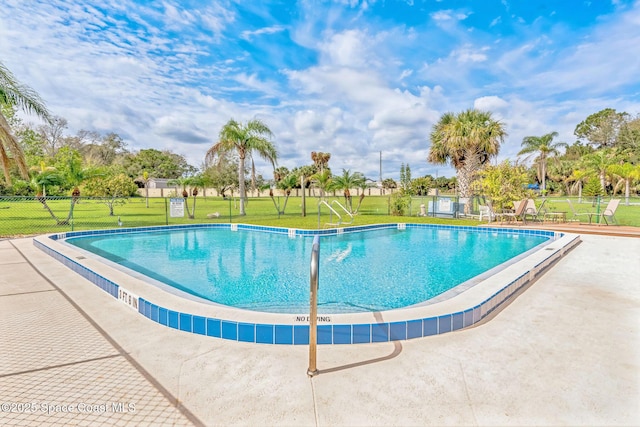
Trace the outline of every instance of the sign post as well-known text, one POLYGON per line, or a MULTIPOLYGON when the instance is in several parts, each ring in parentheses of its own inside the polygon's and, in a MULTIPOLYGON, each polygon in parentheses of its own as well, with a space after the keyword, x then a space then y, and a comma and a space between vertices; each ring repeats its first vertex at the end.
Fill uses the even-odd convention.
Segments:
POLYGON ((184 207, 185 199, 183 198, 171 198, 170 201, 170 217, 184 217, 184 207))

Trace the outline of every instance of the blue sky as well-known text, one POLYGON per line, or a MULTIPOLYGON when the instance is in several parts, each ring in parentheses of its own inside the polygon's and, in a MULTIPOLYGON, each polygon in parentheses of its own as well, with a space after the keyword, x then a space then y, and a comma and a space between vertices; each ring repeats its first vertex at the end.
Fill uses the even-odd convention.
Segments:
MULTIPOLYGON (((425 174, 453 176, 452 168, 427 163, 430 129, 443 113, 476 108, 490 111, 505 124, 508 134, 498 159, 515 159, 523 137, 558 131, 558 141, 574 143, 573 128, 590 114, 606 108, 640 114, 640 0, 468 0, 202 1, 196 0, 130 1, 3 0, 0 17, 0 59, 22 81, 38 91, 54 114, 68 119, 70 135, 82 129, 119 133, 132 151, 144 148, 169 149, 185 156, 194 166, 200 166, 209 147, 216 142, 220 128, 231 118, 244 122, 257 117, 274 131, 274 142, 280 154, 279 164, 290 168, 311 163, 310 151, 331 152, 330 167, 339 174, 343 167, 379 179, 379 154, 382 150, 382 178, 398 178, 401 163, 410 164, 413 178, 425 174)), ((272 178, 271 168, 261 161, 256 164, 265 177, 272 178)))

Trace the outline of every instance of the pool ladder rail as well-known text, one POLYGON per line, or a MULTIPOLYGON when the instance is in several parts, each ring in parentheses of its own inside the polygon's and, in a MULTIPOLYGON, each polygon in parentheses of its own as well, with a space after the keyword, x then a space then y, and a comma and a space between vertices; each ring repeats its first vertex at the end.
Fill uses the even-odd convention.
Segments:
POLYGON ((354 220, 354 215, 347 209, 337 200, 333 200, 330 205, 326 200, 320 200, 318 210, 318 214, 320 217, 320 205, 325 205, 330 211, 330 222, 324 224, 325 229, 333 226, 348 225, 352 224, 354 220), (342 216, 331 205, 337 204, 350 218, 350 222, 343 222, 342 216), (335 214, 338 219, 337 223, 333 221, 332 215, 335 214))
POLYGON ((317 297, 319 286, 319 264, 320 236, 315 234, 313 242, 310 264, 310 304, 309 311, 310 315, 309 340, 309 366, 306 374, 310 377, 316 376, 319 372, 317 368, 317 297))

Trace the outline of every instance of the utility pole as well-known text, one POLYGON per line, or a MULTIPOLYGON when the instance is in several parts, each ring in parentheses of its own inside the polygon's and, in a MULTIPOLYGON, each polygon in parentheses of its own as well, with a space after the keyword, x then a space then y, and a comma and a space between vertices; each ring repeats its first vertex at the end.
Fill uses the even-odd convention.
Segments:
POLYGON ((380 185, 382 185, 382 151, 380 151, 379 156, 379 177, 380 185))

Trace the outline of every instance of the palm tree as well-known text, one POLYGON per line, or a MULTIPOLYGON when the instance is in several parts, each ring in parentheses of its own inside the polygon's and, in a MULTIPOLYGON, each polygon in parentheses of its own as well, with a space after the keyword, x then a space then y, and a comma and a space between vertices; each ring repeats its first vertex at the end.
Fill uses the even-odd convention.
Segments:
POLYGON ((622 164, 617 164, 611 165, 606 169, 609 173, 618 177, 624 182, 625 186, 625 205, 629 205, 630 189, 630 185, 633 180, 640 179, 640 166, 626 162, 622 164))
POLYGON ((603 191, 606 193, 606 178, 608 173, 608 168, 615 163, 615 153, 610 149, 600 149, 592 153, 583 156, 581 160, 582 166, 588 171, 597 174, 603 191))
POLYGON ((212 162, 218 154, 231 151, 236 151, 239 157, 239 168, 238 172, 240 199, 240 215, 246 215, 245 210, 246 187, 245 184, 245 159, 255 151, 264 159, 269 161, 275 167, 278 155, 275 147, 266 137, 271 137, 273 132, 261 121, 257 119, 250 120, 244 126, 231 118, 223 127, 219 136, 219 141, 215 144, 207 151, 205 161, 212 162))
POLYGON ((359 212, 362 202, 365 197, 365 191, 368 187, 369 189, 375 181, 371 179, 365 177, 359 184, 358 187, 361 191, 359 198, 358 204, 356 208, 353 213, 356 214, 359 212))
POLYGON ((302 197, 301 216, 304 217, 306 216, 306 185, 310 178, 313 174, 313 166, 307 165, 299 168, 297 172, 297 176, 299 176, 302 193, 302 197))
POLYGON ((570 184, 572 180, 572 176, 574 169, 575 165, 574 161, 563 159, 557 158, 555 162, 551 163, 547 171, 547 175, 552 182, 556 182, 563 185, 563 189, 565 194, 569 195, 571 191, 570 190, 570 184))
POLYGON ((292 189, 298 185, 298 180, 297 176, 293 173, 289 173, 277 182, 276 187, 284 191, 285 195, 285 203, 281 211, 279 207, 279 201, 276 205, 272 190, 270 190, 270 196, 279 214, 284 214, 286 209, 287 203, 291 193, 292 189))
POLYGON ((49 213, 51 217, 55 220, 57 225, 68 225, 72 212, 74 203, 73 198, 69 214, 66 220, 62 220, 58 218, 47 203, 46 190, 46 186, 56 186, 64 183, 64 177, 57 171, 55 167, 45 166, 45 164, 42 160, 39 167, 32 167, 33 176, 31 180, 32 186, 36 189, 37 199, 49 213))
MULTIPOLYGON (((477 178, 477 174, 490 159, 498 154, 500 146, 507 134, 502 123, 493 119, 490 112, 469 109, 456 115, 452 113, 445 113, 433 127, 430 135, 431 145, 427 161, 438 164, 452 163, 457 172, 460 197, 469 198, 472 194, 472 184, 477 178)), ((469 203, 465 203, 465 215, 470 212, 469 203)))
POLYGON ((330 153, 317 152, 313 151, 312 153, 311 151, 311 158, 314 163, 314 165, 317 169, 317 171, 321 172, 326 168, 328 168, 328 163, 331 157, 330 153))
POLYGON ((582 203, 582 194, 584 182, 588 179, 589 175, 587 170, 582 169, 574 169, 570 177, 569 176, 569 181, 575 182, 571 188, 572 192, 577 188, 578 190, 578 203, 582 203))
POLYGON ((64 178, 68 186, 72 188, 72 208, 75 203, 77 203, 80 196, 81 195, 80 186, 83 182, 100 174, 100 171, 94 167, 83 167, 82 157, 77 150, 67 147, 63 147, 58 150, 57 158, 58 159, 56 163, 61 171, 64 171, 64 178))
MULTIPOLYGON (((184 200, 188 218, 195 219, 196 197, 199 194, 198 187, 202 187, 204 183, 204 179, 199 176, 194 177, 183 177, 170 180, 166 184, 176 186, 182 186, 182 196, 184 200), (193 211, 189 211, 188 199, 191 191, 193 198, 193 211), (189 186, 190 192, 187 189, 189 186)), ((176 190, 177 193, 177 187, 176 190)))
MULTIPOLYGON (((202 176, 198 175, 193 177, 188 178, 187 182, 190 187, 191 191, 191 195, 193 196, 193 208, 192 212, 189 216, 190 219, 195 219, 196 203, 196 198, 199 193, 198 188, 204 188, 205 180, 202 176)), ((187 203, 188 206, 188 200, 187 203)), ((188 207, 187 210, 188 212, 188 207)))
MULTIPOLYGON (((43 102, 35 91, 29 87, 18 82, 9 70, 0 61, 0 105, 14 106, 19 108, 28 113, 34 113, 39 117, 50 122, 50 116, 43 102)), ((11 153, 23 179, 28 179, 29 175, 24 154, 22 149, 17 139, 13 134, 7 120, 0 110, 0 163, 3 169, 6 184, 10 186, 12 182, 10 174, 10 163, 8 153, 11 153)))
POLYGON ((333 177, 333 188, 344 191, 344 195, 347 208, 351 211, 353 211, 352 203, 352 199, 350 191, 351 188, 358 188, 365 182, 365 178, 363 174, 359 172, 350 173, 350 170, 343 169, 343 173, 341 176, 337 176, 333 177))
POLYGON ((544 196, 546 192, 547 160, 551 157, 560 154, 558 148, 561 147, 565 147, 569 146, 563 142, 553 142, 553 139, 559 135, 555 131, 539 137, 535 136, 528 136, 524 138, 521 144, 522 148, 518 155, 536 153, 540 153, 536 158, 536 162, 538 166, 538 177, 541 182, 541 191, 544 196))
POLYGON ((333 181, 331 172, 329 169, 325 169, 322 171, 317 173, 310 176, 309 179, 312 182, 317 185, 320 190, 321 199, 324 199, 326 192, 333 188, 333 181))
POLYGON ((287 167, 282 166, 278 166, 274 171, 274 179, 276 183, 276 184, 286 177, 290 174, 290 172, 287 167))
POLYGON ((145 192, 146 208, 150 207, 149 206, 149 197, 148 186, 150 177, 148 171, 143 171, 142 176, 142 181, 144 186, 145 192))
POLYGON ((31 179, 31 183, 36 191, 37 197, 46 197, 46 185, 60 185, 64 181, 61 175, 54 166, 46 166, 45 162, 41 161, 39 166, 32 166, 30 169, 34 175, 31 179))

